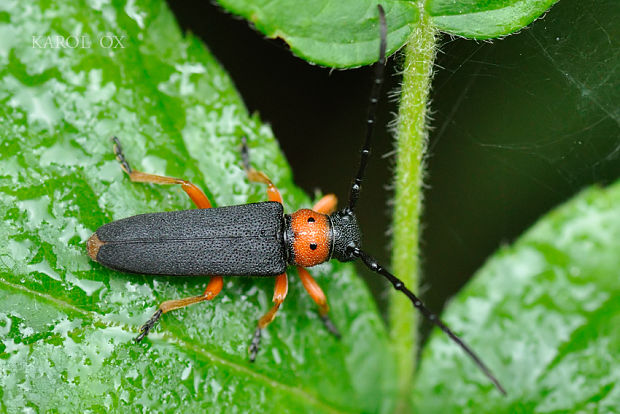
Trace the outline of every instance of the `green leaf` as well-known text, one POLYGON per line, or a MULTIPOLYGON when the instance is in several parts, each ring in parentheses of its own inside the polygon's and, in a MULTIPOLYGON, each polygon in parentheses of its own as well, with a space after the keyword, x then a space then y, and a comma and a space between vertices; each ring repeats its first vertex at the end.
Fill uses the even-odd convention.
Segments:
MULTIPOLYGON (((288 44, 295 55, 316 64, 339 68, 355 67, 372 63, 377 60, 378 22, 375 0, 344 0, 340 1, 324 0, 301 3, 293 0, 258 1, 246 0, 218 0, 219 4, 231 12, 247 19, 262 33, 271 38, 281 38, 288 44)), ((558 0, 429 0, 424 3, 424 13, 428 15, 433 26, 447 33, 475 39, 488 39, 504 36, 524 28, 550 8, 558 0)), ((388 28, 388 52, 392 53, 403 46, 420 19, 417 2, 411 1, 386 0, 381 2, 385 9, 388 28)))
POLYGON ((617 386, 620 381, 620 277, 620 182, 606 189, 591 188, 544 217, 512 246, 503 248, 491 258, 476 277, 448 308, 443 318, 478 351, 507 389, 508 397, 502 397, 454 344, 435 332, 425 349, 414 398, 419 412, 506 413, 615 412, 620 405, 620 391, 617 386))
POLYGON ((326 264, 312 271, 330 299, 333 320, 344 336, 340 342, 327 333, 294 271, 290 275, 289 298, 264 336, 257 363, 249 364, 247 350, 257 320, 270 306, 274 279, 229 278, 217 299, 167 314, 149 338, 138 346, 132 340, 141 325, 163 300, 201 294, 207 278, 152 277, 114 272, 88 260, 84 243, 105 222, 141 213, 191 208, 191 203, 179 188, 130 183, 112 155, 110 136, 121 137, 128 159, 140 170, 186 178, 201 186, 218 206, 265 200, 265 187, 249 184, 241 167, 240 137, 248 136, 253 164, 268 174, 281 189, 288 212, 311 201, 293 185, 291 173, 269 129, 247 113, 230 80, 199 40, 182 36, 164 2, 153 0, 116 6, 103 2, 50 1, 33 3, 10 0, 0 4, 0 218, 0 411, 191 411, 228 412, 237 411, 322 412, 390 412, 393 402, 395 367, 383 324, 370 296, 349 265, 326 264), (73 36, 80 40, 75 48, 59 46, 56 36, 73 36))
MULTIPOLYGON (((378 60, 379 34, 377 4, 377 0, 322 0, 301 2, 293 0, 217 0, 224 8, 251 21, 257 30, 271 38, 282 38, 290 47, 294 54, 316 64, 338 68, 353 67, 369 64, 378 60)), ((385 10, 388 29, 388 52, 391 53, 402 47, 418 20, 417 6, 412 2, 396 0, 387 0, 381 2, 385 10)))
POLYGON ((487 39, 500 37, 517 31, 525 27, 549 9, 557 0, 464 0, 460 1, 448 0, 428 0, 425 5, 426 13, 431 17, 431 21, 441 30, 448 33, 474 39, 487 39))

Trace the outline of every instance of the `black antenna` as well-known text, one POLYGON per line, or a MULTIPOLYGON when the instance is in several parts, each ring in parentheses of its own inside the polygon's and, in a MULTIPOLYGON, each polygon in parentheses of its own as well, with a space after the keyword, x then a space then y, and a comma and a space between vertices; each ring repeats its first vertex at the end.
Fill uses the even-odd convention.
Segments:
MULTIPOLYGON (((490 370, 470 347, 453 332, 432 312, 424 305, 422 301, 407 288, 402 281, 378 264, 376 260, 364 252, 353 242, 347 248, 347 255, 360 258, 367 267, 374 272, 379 273, 390 281, 395 289, 404 293, 410 300, 415 308, 419 310, 425 318, 437 326, 462 348, 480 369, 492 382, 502 394, 507 395, 505 390, 490 370)), ((378 6, 381 34, 379 60, 375 66, 375 77, 371 92, 367 120, 366 138, 362 148, 358 172, 352 184, 347 212, 352 213, 358 200, 365 171, 368 162, 376 114, 376 110, 384 75, 386 58, 386 44, 387 30, 384 10, 380 4, 378 6)))
POLYGON ((387 29, 385 15, 382 5, 378 5, 380 25, 380 47, 379 60, 375 65, 375 75, 370 97, 367 121, 366 138, 362 149, 358 172, 351 187, 348 210, 353 211, 358 200, 361 189, 362 182, 370 154, 371 140, 373 133, 376 116, 376 110, 384 75, 386 58, 387 29))
POLYGON ((426 319, 435 324, 466 352, 480 369, 493 383, 502 394, 506 396, 506 391, 490 370, 467 344, 454 333, 432 312, 425 306, 421 300, 417 297, 406 287, 402 281, 378 264, 376 260, 357 247, 351 247, 351 252, 354 256, 359 257, 368 268, 374 272, 378 273, 387 278, 392 284, 395 289, 403 292, 411 301, 414 307, 418 309, 426 319))

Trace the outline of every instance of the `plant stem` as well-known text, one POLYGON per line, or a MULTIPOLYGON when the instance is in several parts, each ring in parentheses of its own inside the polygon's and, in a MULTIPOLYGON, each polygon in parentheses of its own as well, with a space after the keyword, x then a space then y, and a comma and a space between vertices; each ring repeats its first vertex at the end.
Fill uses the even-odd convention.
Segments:
MULTIPOLYGON (((397 147, 398 151, 395 175, 395 195, 393 217, 393 246, 392 267, 395 274, 414 292, 418 292, 419 272, 419 223, 421 211, 423 171, 428 130, 426 115, 436 49, 437 30, 432 26, 424 12, 424 8, 420 5, 420 21, 418 27, 412 32, 405 49, 405 57, 397 131, 397 147)), ((399 377, 399 404, 396 412, 410 412, 411 408, 409 403, 412 391, 418 338, 418 317, 408 299, 398 291, 392 291, 390 301, 389 311, 392 341, 398 361, 399 377)))

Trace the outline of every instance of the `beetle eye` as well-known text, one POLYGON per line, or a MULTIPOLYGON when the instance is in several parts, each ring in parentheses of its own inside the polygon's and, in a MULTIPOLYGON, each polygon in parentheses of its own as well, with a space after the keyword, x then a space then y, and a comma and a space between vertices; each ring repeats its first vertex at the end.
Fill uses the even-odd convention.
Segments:
POLYGON ((315 250, 317 248, 317 244, 315 243, 311 243, 309 247, 310 247, 311 250, 315 250))
POLYGON ((310 223, 316 222, 314 221, 316 220, 312 217, 310 217, 306 220, 310 223))

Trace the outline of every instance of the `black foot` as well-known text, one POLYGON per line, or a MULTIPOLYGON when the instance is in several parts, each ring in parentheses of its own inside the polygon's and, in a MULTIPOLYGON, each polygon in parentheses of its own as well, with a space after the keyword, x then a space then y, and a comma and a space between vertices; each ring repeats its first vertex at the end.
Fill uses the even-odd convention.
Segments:
POLYGON ((150 331, 160 318, 162 314, 162 313, 161 309, 158 309, 150 319, 142 326, 140 330, 140 334, 133 340, 137 343, 138 343, 147 336, 150 331))
POLYGON ((255 331, 254 336, 251 343, 249 348, 250 358, 250 362, 254 362, 258 351, 261 339, 261 329, 257 327, 255 331))
POLYGON ((132 170, 130 166, 123 153, 120 141, 115 135, 112 139, 114 143, 113 149, 117 159, 121 165, 123 170, 128 174, 131 174, 132 170))
POLYGON ((332 334, 338 339, 342 338, 341 337, 341 334, 332 322, 328 315, 322 315, 320 316, 327 330, 332 334))
POLYGON ((245 137, 242 137, 241 152, 242 159, 244 170, 249 171, 251 167, 250 168, 249 149, 247 143, 247 137, 243 136, 245 137))

